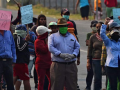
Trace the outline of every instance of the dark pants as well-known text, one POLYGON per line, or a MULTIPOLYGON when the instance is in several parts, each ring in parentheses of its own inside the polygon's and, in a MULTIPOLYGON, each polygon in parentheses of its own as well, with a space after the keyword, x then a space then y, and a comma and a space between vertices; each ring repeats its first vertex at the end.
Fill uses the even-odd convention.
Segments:
POLYGON ((102 86, 102 75, 101 64, 101 60, 92 60, 93 69, 94 79, 94 89, 92 90, 101 90, 102 86))
POLYGON ((88 71, 87 71, 86 84, 87 84, 86 88, 87 90, 91 90, 91 86, 93 77, 93 73, 92 64, 92 59, 90 59, 91 69, 88 71))
POLYGON ((110 89, 113 90, 117 90, 117 80, 118 78, 120 82, 120 67, 118 68, 106 67, 107 71, 107 75, 110 83, 110 89))
MULTIPOLYGON (((13 79, 13 73, 12 60, 10 60, 4 61, 0 60, 0 81, 2 77, 3 74, 6 81, 7 86, 7 90, 14 90, 13 79)), ((1 87, 0 89, 1 90, 1 87)))

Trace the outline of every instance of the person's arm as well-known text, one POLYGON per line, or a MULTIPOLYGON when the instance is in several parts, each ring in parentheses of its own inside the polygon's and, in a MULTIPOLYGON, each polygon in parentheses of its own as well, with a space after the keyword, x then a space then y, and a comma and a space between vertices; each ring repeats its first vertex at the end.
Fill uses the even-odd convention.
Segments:
POLYGON ((13 36, 10 31, 11 37, 11 47, 13 59, 13 63, 16 63, 16 58, 17 60, 16 53, 16 48, 15 43, 13 37, 13 36))
POLYGON ((93 13, 93 8, 91 2, 91 0, 88 0, 91 10, 93 13))
POLYGON ((45 54, 48 53, 48 45, 46 44, 45 43, 42 39, 41 41, 35 41, 34 45, 35 43, 35 51, 41 52, 45 54))
POLYGON ((90 60, 92 57, 93 45, 93 40, 92 42, 93 36, 91 36, 89 40, 88 48, 87 59, 87 70, 89 71, 91 69, 90 60))
POLYGON ((77 56, 78 56, 80 48, 80 45, 76 39, 75 42, 73 54, 77 56))
POLYGON ((106 35, 106 31, 107 25, 103 24, 101 28, 100 35, 106 47, 107 46, 110 44, 110 40, 106 35))
POLYGON ((77 0, 76 7, 75 6, 75 11, 77 11, 78 4, 80 3, 80 0, 77 0))
POLYGON ((18 10, 18 14, 17 18, 13 21, 12 22, 13 25, 17 25, 17 24, 21 19, 21 14, 20 9, 21 5, 19 4, 17 4, 19 9, 18 10))
POLYGON ((48 39, 48 47, 50 52, 56 56, 59 56, 61 53, 61 51, 60 51, 55 47, 54 42, 54 36, 52 35, 50 35, 48 39))

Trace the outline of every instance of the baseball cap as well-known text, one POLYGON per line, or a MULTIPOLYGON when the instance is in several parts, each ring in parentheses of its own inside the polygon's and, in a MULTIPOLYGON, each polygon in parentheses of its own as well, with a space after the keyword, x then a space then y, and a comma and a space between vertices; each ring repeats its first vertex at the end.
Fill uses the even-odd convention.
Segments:
POLYGON ((57 25, 57 23, 55 22, 50 22, 49 25, 49 27, 53 25, 57 25))
POLYGON ((68 21, 67 24, 68 22, 68 28, 74 28, 74 26, 72 22, 68 21))
POLYGON ((115 29, 111 31, 110 34, 111 35, 115 33, 116 32, 120 33, 118 30, 115 29))
POLYGON ((109 23, 109 27, 110 29, 116 27, 120 27, 120 25, 118 23, 114 22, 113 21, 110 25, 109 23))
POLYGON ((70 12, 67 8, 63 8, 61 11, 61 15, 64 13, 68 13, 70 16, 70 12))
POLYGON ((36 30, 36 33, 39 35, 41 35, 47 32, 49 32, 53 31, 44 26, 38 26, 36 30))
POLYGON ((15 28, 15 30, 22 30, 27 31, 27 29, 25 25, 19 24, 21 25, 17 25, 15 28))

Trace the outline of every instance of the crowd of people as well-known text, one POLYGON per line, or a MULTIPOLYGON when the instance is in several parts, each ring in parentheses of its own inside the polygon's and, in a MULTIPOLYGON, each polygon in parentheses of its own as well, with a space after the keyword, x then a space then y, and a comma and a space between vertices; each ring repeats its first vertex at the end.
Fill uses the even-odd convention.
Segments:
MULTIPOLYGON (((80 47, 77 30, 75 22, 69 19, 70 15, 70 11, 66 8, 61 9, 61 17, 56 21, 51 21, 47 27, 47 19, 45 15, 41 14, 37 18, 33 17, 33 23, 25 25, 21 24, 21 19, 20 4, 17 3, 18 7, 19 7, 18 14, 17 18, 13 21, 12 20, 13 16, 11 16, 11 25, 10 30, 0 30, 0 77, 1 81, 0 86, 0 90, 2 90, 3 86, 6 85, 8 90, 20 90, 21 84, 23 80, 24 90, 31 90, 30 81, 32 67, 34 66, 34 78, 35 90, 78 90, 77 77, 78 70, 76 65, 80 65, 80 47)), ((87 57, 87 69, 86 86, 85 90, 91 90, 91 86, 93 77, 94 75, 94 83, 93 90, 102 90, 102 75, 105 74, 106 76, 106 88, 103 90, 120 90, 120 53, 119 55, 120 50, 119 45, 120 47, 120 31, 119 33, 120 25, 116 22, 114 22, 113 17, 109 17, 105 19, 105 22, 99 22, 95 20, 92 21, 90 27, 92 31, 87 34, 86 42, 86 46, 88 46, 87 57)), ((81 3, 81 11, 85 9, 89 9, 89 4, 91 7, 90 0, 88 0, 89 2, 85 4, 81 3)), ((101 1, 98 0, 99 6, 98 10, 101 14, 102 10, 101 5, 101 1)), ((88 19, 88 16, 85 16, 85 19, 88 19)), ((83 1, 78 0, 78 3, 83 1)), ((85 13, 82 16, 84 17, 85 13)), ((120 19, 120 17, 117 18, 120 19)))

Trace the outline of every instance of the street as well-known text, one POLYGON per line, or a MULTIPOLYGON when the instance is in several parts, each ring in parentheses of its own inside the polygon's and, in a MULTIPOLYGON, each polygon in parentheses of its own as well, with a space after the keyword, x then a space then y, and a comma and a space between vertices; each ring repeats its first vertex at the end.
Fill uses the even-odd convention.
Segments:
MULTIPOLYGON (((80 88, 80 90, 84 90, 86 86, 86 78, 87 72, 86 68, 87 56, 87 48, 85 42, 86 38, 86 34, 92 31, 90 28, 90 22, 92 21, 89 20, 87 21, 75 21, 77 26, 78 35, 79 41, 81 48, 81 57, 80 58, 81 62, 79 66, 78 67, 78 84, 80 88)), ((17 15, 17 11, 11 10, 8 11, 12 11, 13 17, 13 21, 15 19, 17 15)), ((57 19, 53 18, 47 17, 47 23, 49 23, 51 21, 57 21, 57 19)), ((106 81, 105 76, 103 76, 102 81, 102 88, 105 88, 105 79, 106 81)), ((34 82, 33 78, 31 79, 30 80, 30 85, 31 83, 32 90, 34 90, 34 82)), ((24 89, 23 86, 23 84, 20 90, 23 90, 24 89)), ((0 10, 5 10, 7 9, 0 8, 0 10)), ((93 83, 92 85, 92 89, 90 90, 93 90, 93 83)), ((37 17, 37 15, 33 15, 36 17, 37 17)))

